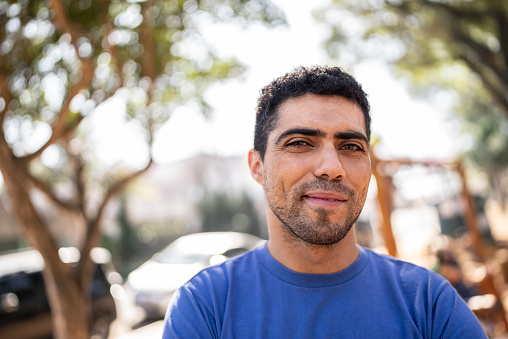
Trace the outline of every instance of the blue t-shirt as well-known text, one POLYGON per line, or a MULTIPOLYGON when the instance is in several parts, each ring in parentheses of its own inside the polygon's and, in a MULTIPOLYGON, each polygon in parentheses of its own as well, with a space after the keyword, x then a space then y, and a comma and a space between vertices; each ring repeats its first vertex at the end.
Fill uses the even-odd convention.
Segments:
POLYGON ((433 272, 388 256, 380 255, 361 247, 358 259, 351 265, 338 273, 326 274, 305 274, 292 271, 275 260, 264 245, 241 256, 201 271, 175 293, 169 306, 164 325, 163 339, 176 338, 403 338, 487 338, 476 317, 447 281, 433 272))

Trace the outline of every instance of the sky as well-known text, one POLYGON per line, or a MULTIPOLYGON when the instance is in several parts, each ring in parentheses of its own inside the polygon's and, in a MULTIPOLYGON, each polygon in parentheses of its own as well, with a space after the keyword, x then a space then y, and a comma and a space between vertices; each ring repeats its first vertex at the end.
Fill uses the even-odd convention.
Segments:
MULTIPOLYGON (((256 104, 259 90, 274 79, 299 66, 309 66, 321 64, 332 64, 341 66, 327 56, 322 45, 328 34, 326 27, 319 25, 313 17, 312 12, 328 4, 329 0, 300 1, 296 7, 293 0, 273 0, 285 13, 289 25, 271 28, 256 23, 245 29, 229 24, 216 24, 206 27, 204 38, 213 45, 220 56, 237 58, 247 68, 241 78, 214 85, 209 89, 206 96, 213 109, 213 116, 204 118, 199 111, 188 106, 177 110, 157 134, 152 152, 156 164, 165 164, 205 153, 220 156, 234 156, 245 155, 252 146, 256 104)), ((366 91, 371 105, 372 125, 372 135, 380 138, 378 154, 387 157, 409 157, 418 159, 435 158, 451 158, 464 146, 457 142, 458 131, 456 126, 445 122, 450 106, 446 99, 433 103, 411 98, 406 89, 403 81, 394 77, 387 66, 380 60, 372 60, 353 65, 354 69, 350 70, 366 91)), ((105 162, 114 163, 122 161, 137 167, 147 161, 147 150, 139 129, 135 124, 125 124, 123 105, 117 97, 100 105, 86 124, 91 125, 100 159, 105 162)), ((51 151, 47 151, 44 160, 51 162, 51 151)))

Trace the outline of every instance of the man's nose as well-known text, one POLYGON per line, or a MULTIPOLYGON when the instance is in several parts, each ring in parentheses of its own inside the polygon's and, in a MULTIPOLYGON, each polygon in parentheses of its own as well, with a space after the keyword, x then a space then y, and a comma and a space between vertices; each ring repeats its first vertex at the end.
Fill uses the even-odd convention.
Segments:
POLYGON ((341 163, 340 158, 338 151, 334 145, 325 145, 319 155, 319 159, 318 160, 313 174, 317 177, 325 179, 330 181, 335 180, 342 180, 346 177, 346 173, 341 163))

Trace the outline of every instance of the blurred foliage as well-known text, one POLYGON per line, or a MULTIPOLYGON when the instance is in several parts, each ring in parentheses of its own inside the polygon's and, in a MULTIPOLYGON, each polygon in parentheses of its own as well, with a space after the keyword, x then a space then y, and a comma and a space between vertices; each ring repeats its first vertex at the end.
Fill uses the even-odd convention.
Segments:
MULTIPOLYGON (((329 7, 317 14, 318 19, 331 28, 331 34, 326 43, 326 49, 331 56, 352 65, 359 60, 368 58, 383 59, 395 65, 397 73, 411 79, 413 94, 426 95, 431 99, 437 99, 431 95, 443 90, 453 93, 457 103, 455 108, 464 130, 472 138, 472 145, 468 153, 470 159, 491 176, 501 178, 507 176, 508 158, 508 135, 507 131, 508 111, 508 36, 508 2, 501 0, 376 0, 335 0, 329 7)), ((508 187, 492 187, 503 190, 500 194, 506 197, 508 187)))
POLYGON ((245 191, 234 196, 230 195, 225 192, 211 192, 209 191, 199 203, 199 208, 202 221, 202 230, 206 232, 211 231, 231 231, 247 233, 262 237, 261 226, 261 221, 259 217, 259 213, 255 210, 255 204, 245 191))
MULTIPOLYGON (((54 125, 69 104, 69 113, 65 118, 69 129, 92 112, 100 104, 115 94, 126 102, 128 115, 146 130, 146 143, 150 144, 157 128, 169 118, 176 107, 191 102, 207 115, 210 110, 203 97, 206 88, 216 81, 239 76, 244 68, 234 59, 221 59, 210 45, 201 36, 201 29, 216 21, 237 23, 241 25, 256 21, 274 25, 283 22, 283 16, 277 8, 266 0, 226 0, 114 1, 96 0, 60 1, 69 22, 65 23, 59 18, 58 10, 49 6, 52 2, 32 0, 0 1, 0 73, 7 77, 10 93, 1 93, 0 105, 9 105, 4 124, 5 137, 16 156, 26 156, 41 148, 50 137, 54 125), (89 83, 85 81, 87 77, 93 78, 89 83), (77 88, 80 81, 85 85, 77 88)), ((78 153, 87 160, 93 160, 93 151, 69 135, 66 141, 53 145, 53 154, 58 154, 58 171, 41 164, 33 166, 32 170, 39 174, 65 186, 69 186, 69 158, 78 153)), ((96 179, 107 175, 104 171, 95 175, 96 179)), ((89 131, 81 129, 78 134, 85 134, 89 131)))
POLYGON ((494 194, 493 197, 501 203, 501 206, 505 206, 508 199, 508 119, 504 118, 502 110, 490 100, 488 94, 482 93, 485 89, 481 87, 472 87, 467 94, 462 96, 457 106, 457 112, 462 119, 462 126, 465 133, 471 136, 471 146, 466 155, 476 166, 486 173, 491 188, 494 194))

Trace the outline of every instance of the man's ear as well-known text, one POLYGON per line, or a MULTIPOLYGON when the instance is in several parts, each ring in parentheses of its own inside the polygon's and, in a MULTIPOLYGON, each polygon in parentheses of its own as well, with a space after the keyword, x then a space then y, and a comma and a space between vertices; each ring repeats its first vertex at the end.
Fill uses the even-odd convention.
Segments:
POLYGON ((263 186, 264 184, 264 178, 263 163, 260 155, 258 151, 252 148, 249 152, 248 157, 248 161, 250 169, 251 175, 254 179, 258 183, 263 186))

